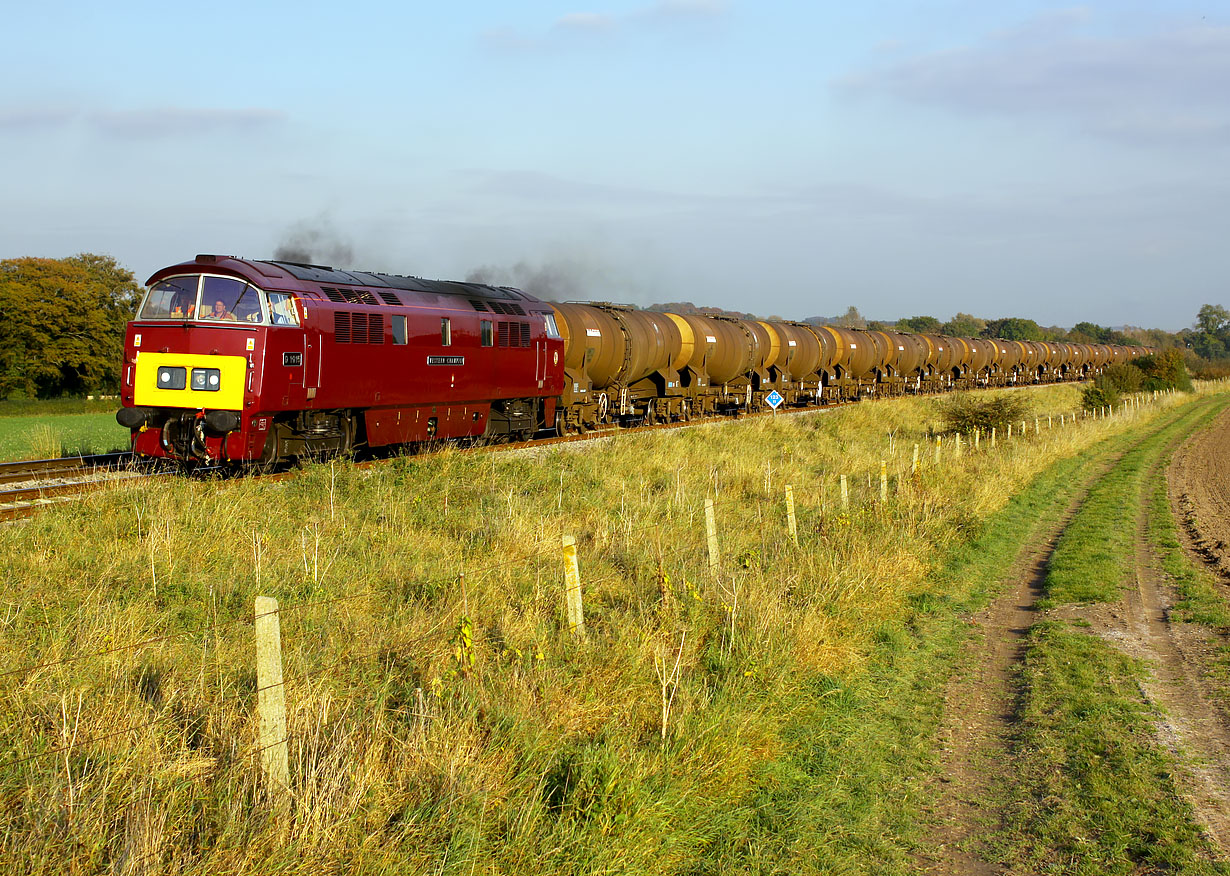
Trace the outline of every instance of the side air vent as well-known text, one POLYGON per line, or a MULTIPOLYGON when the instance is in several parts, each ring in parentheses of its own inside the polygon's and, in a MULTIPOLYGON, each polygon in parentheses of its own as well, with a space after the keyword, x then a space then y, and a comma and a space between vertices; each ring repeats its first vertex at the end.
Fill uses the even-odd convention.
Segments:
POLYGON ((484 312, 489 312, 487 307, 483 301, 471 299, 469 302, 475 311, 484 312))
POLYGON ((395 293, 377 290, 377 294, 386 305, 393 306, 401 306, 403 302, 401 300, 395 293))
POLYGON ((497 347, 520 347, 527 348, 531 346, 531 333, 529 324, 520 322, 502 321, 497 324, 497 347))
POLYGON ((334 312, 334 338, 336 343, 373 344, 384 344, 384 314, 376 314, 341 312, 334 312))
POLYGON ((510 302, 502 302, 493 300, 489 302, 492 311, 508 315, 526 315, 525 310, 518 304, 510 302))

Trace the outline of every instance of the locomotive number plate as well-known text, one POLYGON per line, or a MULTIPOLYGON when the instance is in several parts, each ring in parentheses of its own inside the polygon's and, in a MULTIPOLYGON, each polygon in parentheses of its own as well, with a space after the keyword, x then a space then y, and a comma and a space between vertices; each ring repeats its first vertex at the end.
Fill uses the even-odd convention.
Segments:
POLYGON ((300 352, 283 352, 283 362, 284 366, 293 367, 301 367, 303 354, 300 352))
POLYGON ((427 365, 461 366, 465 364, 465 356, 427 356, 427 365))

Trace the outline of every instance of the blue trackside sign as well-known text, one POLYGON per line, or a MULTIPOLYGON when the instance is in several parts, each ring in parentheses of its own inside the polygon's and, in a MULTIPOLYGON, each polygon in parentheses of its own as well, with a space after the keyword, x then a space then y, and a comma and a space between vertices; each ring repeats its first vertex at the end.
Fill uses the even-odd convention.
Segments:
POLYGON ((778 391, 774 390, 769 395, 765 397, 765 401, 769 404, 774 411, 781 405, 784 399, 778 391))

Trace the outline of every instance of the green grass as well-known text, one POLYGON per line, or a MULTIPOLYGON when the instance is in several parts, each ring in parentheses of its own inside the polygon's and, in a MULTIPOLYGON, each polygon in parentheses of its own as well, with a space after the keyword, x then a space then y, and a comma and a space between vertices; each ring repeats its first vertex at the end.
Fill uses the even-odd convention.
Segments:
POLYGON ((1131 874, 1143 872, 1230 873, 1230 865, 1211 862, 1213 851, 1194 819, 1189 805, 1177 794, 1171 761, 1154 740, 1155 715, 1139 691, 1146 667, 1096 638, 1060 622, 1043 622, 1031 628, 1022 674, 1024 689, 1016 747, 1021 756, 1014 761, 1014 804, 1010 809, 1017 832, 1003 837, 1008 856, 1018 867, 1035 872, 1075 874, 1131 874))
POLYGON ((67 455, 102 453, 114 450, 127 450, 129 446, 129 431, 115 421, 115 412, 105 413, 39 414, 0 416, 0 461, 56 457, 67 455))
POLYGON ((1138 511, 1144 502, 1145 480, 1178 437, 1187 434, 1205 424, 1225 404, 1194 406, 1159 431, 1151 433, 1123 455, 1095 485, 1060 539, 1048 566, 1045 597, 1039 601, 1039 609, 1066 603, 1108 602, 1117 600, 1133 564, 1138 511))
POLYGON ((121 406, 118 396, 107 398, 96 396, 91 398, 79 397, 66 397, 54 399, 23 399, 13 398, 0 400, 0 418, 19 416, 45 416, 88 413, 113 413, 121 406))

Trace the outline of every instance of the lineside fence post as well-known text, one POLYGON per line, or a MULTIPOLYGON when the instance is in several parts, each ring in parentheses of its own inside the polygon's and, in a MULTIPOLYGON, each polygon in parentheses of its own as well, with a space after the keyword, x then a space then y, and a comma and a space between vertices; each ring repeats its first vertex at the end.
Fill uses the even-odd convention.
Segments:
POLYGON ((706 497, 705 506, 706 530, 711 574, 717 579, 720 575, 720 556, 713 499, 706 497))
POLYGON ((840 491, 842 508, 843 512, 848 511, 849 505, 849 497, 847 477, 844 473, 840 477, 840 491))
POLYGON ((257 673, 257 700, 259 720, 259 742, 262 770, 270 797, 284 802, 289 788, 289 773, 285 699, 282 669, 278 604, 276 598, 256 597, 254 615, 257 673))
POLYGON ((881 503, 886 503, 888 490, 888 481, 886 465, 886 461, 882 459, 880 467, 880 499, 881 503))
POLYGON ((789 533, 795 545, 798 546, 797 524, 794 498, 792 485, 786 483, 785 488, 785 496, 789 533))
POLYGON ((582 595, 576 541, 572 535, 563 535, 562 542, 565 576, 565 596, 567 617, 570 633, 582 639, 585 638, 582 595))

